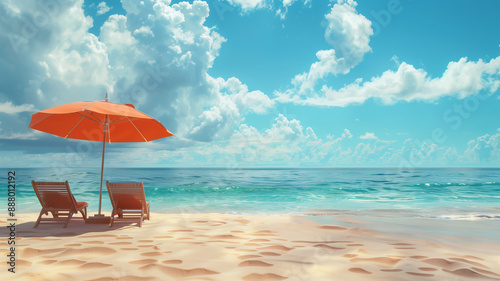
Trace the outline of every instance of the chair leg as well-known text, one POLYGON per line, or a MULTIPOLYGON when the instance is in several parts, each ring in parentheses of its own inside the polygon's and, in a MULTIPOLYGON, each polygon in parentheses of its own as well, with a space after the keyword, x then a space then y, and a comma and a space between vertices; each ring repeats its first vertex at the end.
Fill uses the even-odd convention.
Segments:
POLYGON ((42 216, 44 213, 47 214, 49 214, 42 209, 35 224, 33 228, 37 228, 41 220, 42 216))
POLYGON ((82 214, 84 221, 86 221, 87 217, 87 209, 85 206, 84 208, 80 210, 81 215, 82 214))
POLYGON ((73 213, 71 212, 69 212, 68 217, 64 226, 62 227, 65 228, 66 228, 69 223, 70 219, 71 220, 73 213))

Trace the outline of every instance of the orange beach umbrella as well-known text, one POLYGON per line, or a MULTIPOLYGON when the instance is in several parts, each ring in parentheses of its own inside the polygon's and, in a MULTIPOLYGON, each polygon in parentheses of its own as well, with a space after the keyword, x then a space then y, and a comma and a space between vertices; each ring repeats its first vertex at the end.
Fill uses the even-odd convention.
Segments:
POLYGON ((158 139, 173 136, 159 121, 135 109, 134 105, 128 104, 121 104, 108 102, 107 93, 105 101, 94 101, 76 102, 58 106, 35 113, 32 117, 29 128, 52 134, 60 137, 103 142, 103 147, 101 169, 101 178, 98 216, 101 216, 102 189, 105 145, 106 142, 147 142, 158 139))

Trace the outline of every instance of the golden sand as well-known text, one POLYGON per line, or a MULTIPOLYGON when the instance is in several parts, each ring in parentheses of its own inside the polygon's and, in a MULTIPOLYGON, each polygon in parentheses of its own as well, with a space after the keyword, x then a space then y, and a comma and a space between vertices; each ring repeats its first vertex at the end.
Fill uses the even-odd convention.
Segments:
MULTIPOLYGON (((218 214, 153 214, 151 221, 146 221, 141 229, 134 224, 119 223, 110 228, 106 225, 85 224, 80 220, 73 219, 66 229, 57 224, 41 224, 37 229, 33 229, 37 214, 19 214, 16 232, 16 273, 10 273, 5 265, 0 275, 0 280, 210 280, 310 280, 314 281, 351 280, 500 280, 500 244, 466 242, 454 239, 429 240, 398 236, 365 228, 350 228, 340 225, 321 225, 302 217, 272 216, 253 216, 218 214)), ((5 257, 10 247, 4 239, 0 248, 1 253, 5 257)), ((2 229, 2 236, 6 237, 6 230, 2 229)))

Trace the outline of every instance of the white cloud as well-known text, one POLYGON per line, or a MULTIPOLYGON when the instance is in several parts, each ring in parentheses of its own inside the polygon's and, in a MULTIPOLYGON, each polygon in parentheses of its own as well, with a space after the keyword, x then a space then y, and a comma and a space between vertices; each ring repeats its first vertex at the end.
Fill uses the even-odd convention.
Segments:
POLYGON ((239 6, 243 11, 244 12, 248 12, 256 9, 260 9, 266 7, 266 0, 227 0, 228 3, 234 6, 239 6))
POLYGON ((319 80, 324 78, 329 75, 346 74, 354 67, 360 63, 367 52, 371 51, 369 44, 369 38, 373 33, 371 26, 371 22, 365 17, 357 12, 355 8, 358 4, 352 0, 341 1, 333 6, 329 14, 325 16, 328 23, 325 33, 325 40, 335 48, 327 50, 321 50, 316 53, 318 61, 312 64, 309 71, 295 76, 292 81, 292 85, 295 87, 293 91, 301 95, 307 95, 311 93, 319 80))
MULTIPOLYGON (((288 8, 290 7, 298 1, 296 0, 282 0, 281 3, 282 3, 282 7, 281 7, 276 10, 276 15, 280 17, 283 21, 285 19, 286 15, 288 12, 288 8)), ((307 5, 311 3, 311 0, 304 0, 300 1, 303 2, 303 5, 307 5)))
POLYGON ((373 132, 366 132, 366 133, 358 138, 362 139, 378 139, 373 132))
POLYGON ((0 113, 13 114, 15 114, 23 112, 32 112, 36 111, 34 105, 30 104, 14 105, 10 101, 8 102, 0 103, 0 113))
MULTIPOLYGON (((135 104, 137 108, 157 118, 179 138, 203 141, 229 138, 248 113, 263 114, 274 106, 274 102, 263 92, 250 89, 236 78, 224 79, 211 77, 207 72, 212 66, 225 39, 212 28, 204 25, 210 11, 207 2, 198 1, 173 4, 168 1, 121 1, 127 13, 123 15, 111 15, 102 26, 99 38, 88 32, 93 24, 92 18, 86 17, 82 8, 83 0, 63 1, 49 16, 50 20, 39 26, 33 26, 33 33, 25 38, 19 37, 27 28, 25 18, 31 19, 42 10, 36 1, 28 0, 22 3, 18 2, 0 4, 0 40, 7 47, 0 57, 9 67, 9 71, 1 70, 0 101, 11 102, 2 104, 2 110, 6 112, 20 112, 36 108, 44 109, 73 101, 102 99, 107 90, 112 101, 135 104), (19 13, 11 12, 17 9, 19 13)), ((23 114, 22 118, 2 119, 4 132, 15 135, 17 128, 25 128, 30 118, 23 114)))
POLYGON ((468 146, 464 153, 468 160, 474 163, 493 163, 500 160, 500 132, 493 135, 486 134, 468 142, 468 146))
POLYGON ((380 100, 385 104, 393 104, 399 101, 412 101, 416 100, 429 101, 434 101, 444 96, 456 96, 461 99, 477 94, 484 90, 490 93, 497 91, 500 81, 500 56, 484 63, 481 59, 476 62, 462 58, 456 62, 450 62, 442 76, 434 79, 423 69, 417 69, 405 62, 401 63, 396 71, 388 70, 378 77, 374 77, 369 81, 364 82, 360 79, 338 90, 333 89, 324 85, 317 96, 303 98, 292 90, 281 93, 276 93, 278 102, 292 102, 297 104, 323 106, 338 106, 342 107, 353 104, 361 104, 370 99, 380 100))
POLYGON ((97 13, 98 15, 102 15, 110 11, 111 8, 107 6, 106 2, 102 1, 104 2, 100 2, 97 7, 97 13))

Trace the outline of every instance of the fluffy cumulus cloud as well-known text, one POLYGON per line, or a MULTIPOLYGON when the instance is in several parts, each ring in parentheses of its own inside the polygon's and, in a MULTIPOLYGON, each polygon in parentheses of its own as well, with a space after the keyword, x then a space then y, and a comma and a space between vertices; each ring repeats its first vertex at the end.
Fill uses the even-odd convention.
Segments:
POLYGON ((0 117, 2 121, 2 135, 9 136, 23 135, 30 118, 29 114, 36 109, 42 109, 77 100, 102 98, 105 91, 112 89, 111 78, 108 68, 109 63, 105 45, 93 34, 88 33, 88 29, 93 25, 93 19, 85 16, 82 8, 83 0, 63 1, 3 1, 0 5, 0 42, 2 46, 0 76, 0 100, 1 108, 0 117))
POLYGON ((309 71, 296 75, 291 82, 294 88, 279 96, 279 97, 288 96, 293 93, 299 96, 308 96, 314 93, 315 87, 319 81, 329 75, 345 74, 361 62, 365 54, 371 50, 369 45, 370 37, 373 33, 371 26, 371 22, 365 17, 356 11, 357 2, 350 0, 341 0, 333 6, 330 12, 325 16, 328 23, 325 32, 325 38, 327 42, 333 46, 333 49, 321 50, 316 53, 318 61, 313 63, 310 67, 309 71))
POLYGON ((107 6, 106 2, 102 1, 104 2, 100 2, 97 6, 97 10, 98 8, 97 13, 98 15, 102 15, 110 11, 111 9, 111 8, 107 6))
POLYGON ((366 132, 366 133, 358 138, 362 139, 378 139, 373 132, 366 132))
POLYGON ((275 98, 276 102, 316 106, 336 106, 343 107, 354 104, 361 104, 370 99, 377 100, 384 104, 392 104, 402 101, 434 101, 445 96, 454 96, 461 99, 481 93, 489 94, 497 91, 500 85, 500 57, 494 58, 489 61, 478 60, 471 61, 464 57, 456 61, 450 62, 441 77, 432 77, 423 69, 416 68, 412 65, 405 62, 400 63, 397 57, 392 58, 398 65, 397 70, 388 70, 366 81, 360 78, 340 89, 331 87, 326 84, 318 83, 329 75, 345 74, 362 61, 365 54, 371 51, 369 44, 370 38, 373 33, 370 21, 356 11, 357 2, 351 0, 339 0, 326 16, 328 22, 325 33, 325 40, 335 48, 327 50, 320 50, 316 54, 318 60, 311 65, 309 71, 297 75, 292 79, 291 88, 284 91, 275 91, 275 98))
MULTIPOLYGON (((88 31, 93 25, 93 18, 84 15, 83 0, 41 2, 32 0, 20 2, 5 1, 0 4, 0 38, 3 48, 1 59, 3 66, 0 71, 0 113, 2 120, 2 135, 15 135, 30 122, 28 112, 75 101, 103 99, 105 92, 109 92, 111 101, 136 104, 137 108, 157 118, 180 139, 191 141, 207 141, 229 138, 240 125, 247 113, 262 114, 274 106, 273 101, 261 91, 250 89, 237 78, 222 79, 207 75, 225 39, 212 28, 205 25, 205 21, 209 14, 209 5, 202 1, 172 3, 168 0, 122 1, 125 15, 110 15, 101 27, 99 37, 88 31)), ((107 9, 104 1, 98 7, 104 14, 107 9)))
POLYGON ((474 163, 494 163, 500 160, 500 129, 498 129, 497 133, 492 135, 486 134, 468 142, 468 146, 464 154, 467 159, 474 163))
POLYGON ((33 112, 34 110, 34 106, 31 104, 13 105, 12 102, 8 101, 9 102, 0 103, 0 113, 13 114, 15 114, 23 112, 33 112))
POLYGON ((346 106, 352 104, 361 104, 370 98, 380 101, 384 104, 393 104, 400 101, 412 101, 416 100, 427 101, 434 101, 443 96, 454 96, 462 99, 485 91, 488 95, 496 91, 500 84, 500 56, 487 62, 482 60, 470 61, 465 57, 456 62, 450 62, 442 76, 433 78, 423 69, 417 69, 413 66, 404 62, 400 64, 396 71, 388 70, 378 77, 374 77, 369 81, 364 82, 360 79, 340 89, 336 90, 324 85, 317 96, 304 98, 290 92, 278 94, 278 100, 292 102, 299 104, 329 106, 346 106))

